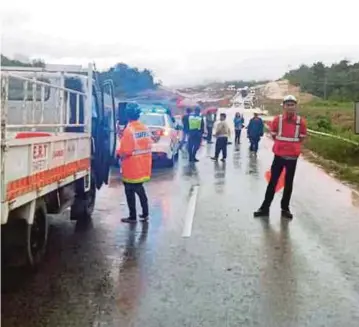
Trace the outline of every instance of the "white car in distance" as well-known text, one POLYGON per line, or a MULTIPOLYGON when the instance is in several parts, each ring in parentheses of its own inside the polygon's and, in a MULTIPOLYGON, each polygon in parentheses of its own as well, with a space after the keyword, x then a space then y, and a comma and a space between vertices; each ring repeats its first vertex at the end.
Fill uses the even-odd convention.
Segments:
POLYGON ((161 161, 165 162, 167 166, 172 167, 174 164, 179 152, 180 138, 180 128, 176 124, 172 118, 165 109, 158 109, 154 108, 149 110, 142 110, 139 120, 148 127, 152 134, 153 143, 152 146, 152 156, 154 161, 161 161))

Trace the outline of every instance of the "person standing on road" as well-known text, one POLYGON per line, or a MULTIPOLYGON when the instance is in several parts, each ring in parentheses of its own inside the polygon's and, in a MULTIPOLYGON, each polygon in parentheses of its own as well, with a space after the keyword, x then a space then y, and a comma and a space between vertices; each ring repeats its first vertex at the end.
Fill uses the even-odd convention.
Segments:
POLYGON ((227 155, 228 138, 230 137, 230 129, 226 121, 226 114, 221 112, 220 117, 220 122, 217 124, 215 133, 216 141, 215 152, 215 156, 210 158, 213 160, 217 161, 220 153, 222 152, 222 157, 221 161, 225 162, 227 155))
POLYGON ((283 170, 285 167, 285 182, 282 200, 281 201, 281 209, 282 217, 292 220, 293 216, 290 210, 289 206, 292 193, 293 183, 298 158, 301 152, 301 143, 307 134, 306 122, 302 117, 297 114, 297 99, 292 95, 287 95, 283 101, 283 113, 275 117, 271 125, 271 134, 274 140, 273 150, 274 154, 274 159, 271 168, 271 176, 266 191, 264 200, 260 208, 254 214, 255 217, 269 216, 270 206, 274 197, 276 185, 283 170))
POLYGON ((250 121, 247 127, 247 135, 250 142, 250 146, 249 150, 252 152, 257 153, 258 149, 259 142, 264 133, 264 125, 262 120, 259 116, 257 112, 254 112, 254 116, 250 121))
POLYGON ((189 127, 189 117, 192 111, 191 108, 187 108, 186 110, 186 114, 182 117, 183 130, 182 139, 180 145, 180 150, 187 141, 188 143, 189 127))
POLYGON ((204 121, 202 116, 201 113, 200 107, 196 107, 194 113, 189 116, 189 134, 188 145, 189 161, 192 162, 197 162, 199 161, 196 157, 197 152, 201 144, 202 138, 204 131, 204 121))
POLYGON ((240 144, 241 131, 244 125, 244 119, 243 115, 242 115, 238 112, 236 112, 234 120, 235 139, 235 145, 240 144))
POLYGON ((151 151, 152 141, 151 134, 147 127, 138 120, 140 116, 141 110, 137 103, 129 103, 126 107, 126 115, 129 121, 124 131, 121 139, 120 146, 117 153, 121 159, 122 169, 122 178, 124 185, 127 202, 129 210, 129 218, 122 218, 122 222, 130 223, 134 223, 137 221, 136 210, 136 193, 139 197, 142 209, 142 213, 140 216, 141 221, 147 221, 149 216, 148 201, 146 193, 144 188, 143 183, 149 181, 151 177, 152 163, 152 155, 151 151))
POLYGON ((212 138, 214 122, 214 118, 212 113, 207 113, 206 116, 206 120, 207 138, 207 142, 208 144, 212 144, 212 138))

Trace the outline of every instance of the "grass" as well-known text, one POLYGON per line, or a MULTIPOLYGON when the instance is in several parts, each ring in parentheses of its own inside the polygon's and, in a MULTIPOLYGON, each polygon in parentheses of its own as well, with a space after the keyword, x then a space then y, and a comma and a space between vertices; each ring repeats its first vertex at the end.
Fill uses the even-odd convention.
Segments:
MULTIPOLYGON (((303 151, 307 158, 321 166, 328 171, 332 172, 339 178, 346 181, 359 188, 359 146, 354 145, 335 139, 323 136, 314 135, 310 135, 304 144, 305 148, 310 151, 303 151)), ((299 113, 307 119, 308 128, 318 131, 336 135, 359 142, 359 135, 354 134, 354 111, 352 103, 341 103, 330 101, 315 99, 309 102, 299 105, 299 113)), ((260 98, 260 103, 263 104, 270 114, 277 114, 282 112, 279 100, 273 100, 260 98)))

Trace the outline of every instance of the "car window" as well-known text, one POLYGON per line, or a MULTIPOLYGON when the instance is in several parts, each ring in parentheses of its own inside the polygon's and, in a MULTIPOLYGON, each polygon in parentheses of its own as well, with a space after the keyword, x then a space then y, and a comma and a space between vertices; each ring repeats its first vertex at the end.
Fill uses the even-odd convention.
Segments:
POLYGON ((140 118, 139 119, 141 122, 147 126, 165 126, 165 122, 164 115, 152 114, 141 114, 140 118))

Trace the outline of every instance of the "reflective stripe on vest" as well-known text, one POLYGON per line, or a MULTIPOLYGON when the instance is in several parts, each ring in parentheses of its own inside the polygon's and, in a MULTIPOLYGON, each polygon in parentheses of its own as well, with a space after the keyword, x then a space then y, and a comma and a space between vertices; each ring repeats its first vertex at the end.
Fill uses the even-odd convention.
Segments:
POLYGON ((300 123, 301 119, 300 116, 297 116, 296 121, 296 126, 295 130, 294 137, 288 137, 282 136, 283 122, 283 115, 279 115, 278 132, 277 137, 276 135, 276 140, 282 141, 293 142, 299 142, 300 140, 299 136, 300 130, 300 123))
POLYGON ((189 129, 192 130, 199 130, 201 129, 201 125, 202 117, 200 116, 191 116, 193 115, 189 116, 189 129))
POLYGON ((149 149, 142 149, 134 150, 132 154, 133 155, 137 155, 146 154, 151 152, 151 148, 147 148, 149 149))

